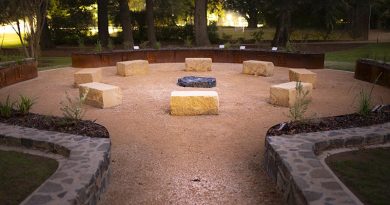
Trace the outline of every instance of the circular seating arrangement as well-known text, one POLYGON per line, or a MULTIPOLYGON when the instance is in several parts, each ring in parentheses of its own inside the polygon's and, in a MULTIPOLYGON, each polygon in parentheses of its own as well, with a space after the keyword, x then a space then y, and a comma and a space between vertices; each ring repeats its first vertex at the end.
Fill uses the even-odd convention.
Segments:
MULTIPOLYGON (((102 74, 98 67, 93 69, 84 69, 75 73, 75 86, 79 86, 80 96, 85 96, 85 103, 99 108, 107 108, 116 106, 122 104, 122 92, 120 88, 116 86, 100 83, 102 74)), ((190 91, 171 91, 170 104, 171 115, 213 115, 218 114, 219 106, 219 99, 217 91, 203 91, 194 90, 190 91)), ((317 78, 316 73, 310 71, 306 69, 289 69, 289 79, 291 82, 270 86, 270 103, 275 105, 287 107, 293 106, 296 100, 297 90, 297 82, 301 82, 303 90, 308 92, 308 98, 316 84, 317 78)), ((127 61, 117 62, 116 66, 117 70, 117 75, 124 77, 138 75, 144 75, 149 73, 149 62, 145 60, 133 60, 127 61)), ((274 63, 266 61, 249 60, 243 61, 242 74, 268 77, 273 76, 274 70, 274 63)), ((184 71, 199 72, 207 72, 212 70, 212 58, 185 58, 185 67, 184 71)))

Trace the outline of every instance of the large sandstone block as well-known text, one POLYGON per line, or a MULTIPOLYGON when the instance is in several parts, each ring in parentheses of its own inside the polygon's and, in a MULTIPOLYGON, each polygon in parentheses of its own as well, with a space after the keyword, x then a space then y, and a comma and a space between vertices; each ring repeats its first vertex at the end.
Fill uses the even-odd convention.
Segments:
POLYGON ((243 62, 243 68, 242 73, 245 74, 253 75, 258 76, 264 76, 269 77, 267 76, 272 76, 274 72, 274 65, 272 62, 262 61, 249 60, 243 62))
POLYGON ((313 72, 306 69, 289 69, 289 80, 292 81, 299 81, 307 83, 311 83, 313 86, 313 88, 315 88, 317 79, 317 74, 313 72))
POLYGON ((107 108, 116 106, 121 104, 122 102, 122 92, 120 88, 116 86, 100 83, 93 82, 93 83, 80 84, 79 86, 79 90, 80 96, 85 96, 86 94, 85 104, 86 104, 100 108, 107 108))
POLYGON ((100 82, 102 78, 102 70, 99 68, 93 68, 89 69, 83 69, 79 71, 74 74, 74 86, 77 87, 81 84, 95 82, 100 82))
MULTIPOLYGON (((287 107, 289 107, 293 106, 296 100, 297 91, 296 88, 297 82, 293 81, 294 82, 290 82, 271 86, 270 91, 270 100, 271 104, 287 107)), ((309 93, 307 97, 309 98, 311 97, 311 93, 313 88, 311 83, 302 83, 303 89, 304 92, 309 91, 309 93)))
POLYGON ((177 115, 181 116, 188 115, 214 115, 218 114, 219 104, 219 100, 218 93, 214 91, 173 91, 171 94, 170 103, 171 115, 177 115))
POLYGON ((149 64, 147 60, 131 60, 133 61, 129 61, 117 62, 117 74, 123 76, 142 75, 147 74, 149 71, 149 64))
POLYGON ((203 72, 207 71, 211 71, 212 61, 212 59, 210 58, 186 58, 185 61, 185 71, 199 71, 203 72))

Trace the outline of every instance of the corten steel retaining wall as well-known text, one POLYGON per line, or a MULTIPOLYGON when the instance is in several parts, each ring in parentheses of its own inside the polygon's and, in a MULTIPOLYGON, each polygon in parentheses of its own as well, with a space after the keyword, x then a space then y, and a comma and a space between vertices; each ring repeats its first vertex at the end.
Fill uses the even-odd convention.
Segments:
POLYGON ((27 80, 32 79, 38 76, 37 66, 37 62, 33 59, 24 59, 23 61, 17 62, 8 62, 0 64, 0 88, 17 83, 23 81, 27 80))
POLYGON ((277 52, 258 50, 217 49, 164 49, 158 50, 146 49, 144 50, 114 51, 110 52, 88 53, 77 52, 72 54, 72 66, 79 68, 88 68, 108 66, 112 66, 116 65, 116 62, 141 59, 150 61, 148 63, 165 63, 184 62, 186 57, 203 57, 212 58, 213 62, 222 63, 241 63, 246 60, 260 60, 273 62, 276 66, 313 69, 320 69, 324 68, 324 53, 299 53, 277 52))
POLYGON ((378 62, 378 61, 367 59, 361 59, 356 62, 355 77, 357 79, 373 83, 377 80, 376 84, 382 85, 390 88, 390 64, 378 62))

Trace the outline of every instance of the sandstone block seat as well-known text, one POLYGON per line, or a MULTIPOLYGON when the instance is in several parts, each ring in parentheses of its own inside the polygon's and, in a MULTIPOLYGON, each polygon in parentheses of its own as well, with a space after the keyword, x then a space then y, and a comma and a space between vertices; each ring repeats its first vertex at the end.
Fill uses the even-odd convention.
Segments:
POLYGON ((147 74, 149 71, 149 64, 147 60, 131 60, 133 61, 129 61, 117 62, 116 66, 117 68, 117 74, 121 76, 125 76, 142 75, 147 74))
POLYGON ((210 58, 185 58, 185 71, 189 71, 202 72, 211 71, 212 61, 212 59, 210 58))
POLYGON ((120 88, 116 86, 100 83, 94 82, 92 83, 80 84, 79 89, 80 96, 86 96, 85 100, 85 104, 100 108, 107 108, 116 106, 121 104, 122 102, 122 92, 120 88))
POLYGON ((219 104, 219 99, 217 91, 173 91, 171 94, 170 103, 171 115, 185 116, 188 115, 214 115, 218 114, 219 104))
POLYGON ((89 69, 83 69, 79 71, 74 74, 74 86, 77 87, 81 84, 95 82, 100 82, 102 78, 102 70, 99 68, 93 68, 89 69))
POLYGON ((263 76, 268 77, 273 75, 274 71, 274 64, 271 62, 263 61, 249 60, 243 62, 243 68, 242 73, 245 74, 259 76, 263 76))
MULTIPOLYGON (((285 107, 289 107, 293 106, 296 100, 296 95, 297 93, 296 88, 297 82, 293 81, 294 82, 290 82, 271 86, 270 91, 270 103, 276 105, 285 107)), ((309 93, 307 97, 309 98, 311 97, 311 93, 313 88, 311 83, 302 83, 303 89, 304 92, 309 91, 309 93)))
POLYGON ((289 80, 292 81, 299 81, 307 83, 311 83, 313 86, 313 88, 315 88, 317 79, 317 74, 309 70, 305 69, 289 69, 289 80))

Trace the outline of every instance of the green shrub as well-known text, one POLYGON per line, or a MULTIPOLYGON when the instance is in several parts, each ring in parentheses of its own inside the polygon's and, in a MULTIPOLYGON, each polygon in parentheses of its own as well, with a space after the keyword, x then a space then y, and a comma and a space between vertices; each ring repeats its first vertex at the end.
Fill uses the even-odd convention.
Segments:
POLYGON ((144 41, 140 43, 139 46, 139 47, 143 49, 146 48, 147 48, 148 44, 149 46, 149 41, 144 41))
POLYGON ((307 90, 305 91, 301 82, 297 82, 296 85, 296 98, 295 102, 293 106, 289 108, 289 118, 293 121, 299 121, 304 119, 304 115, 307 110, 309 105, 311 101, 308 97, 309 93, 309 91, 307 90))
POLYGON ((371 92, 367 92, 362 88, 359 93, 359 96, 358 113, 363 116, 368 116, 371 111, 372 106, 371 101, 371 92))
POLYGON ((369 92, 368 92, 362 88, 359 93, 358 98, 358 108, 357 113, 358 113, 363 116, 368 116, 370 113, 372 109, 372 100, 371 102, 372 94, 373 90, 375 85, 381 77, 382 73, 380 73, 377 77, 372 86, 369 92))
POLYGON ((161 43, 160 42, 156 42, 156 45, 155 43, 154 48, 158 50, 161 49, 161 43))
POLYGON ((4 118, 10 118, 12 114, 12 112, 15 102, 11 102, 9 96, 9 94, 6 99, 5 103, 0 102, 0 116, 4 118))
POLYGON ((114 46, 115 48, 113 40, 110 38, 109 37, 108 44, 107 46, 110 51, 114 50, 114 46))
POLYGON ((28 98, 30 97, 26 97, 22 95, 20 95, 20 100, 17 104, 17 108, 19 112, 20 113, 24 115, 28 114, 30 110, 35 103, 35 100, 33 99, 28 98))
POLYGON ((83 104, 85 101, 88 92, 81 96, 75 97, 72 98, 67 92, 65 92, 66 96, 66 100, 61 102, 60 104, 61 104, 60 110, 63 112, 63 116, 68 120, 73 121, 71 122, 76 122, 81 121, 85 113, 85 108, 84 110, 83 104))
POLYGON ((264 31, 261 29, 257 31, 252 34, 253 37, 256 43, 257 44, 258 44, 264 39, 263 35, 264 37, 264 31))
POLYGON ((100 41, 98 40, 95 45, 95 51, 97 52, 101 52, 102 50, 102 46, 100 41))
POLYGON ((228 42, 224 44, 224 48, 227 49, 231 48, 232 46, 230 42, 228 42))
POLYGON ((184 43, 185 47, 192 47, 192 39, 189 37, 191 36, 187 36, 185 40, 184 39, 184 43))
POLYGON ((83 38, 79 38, 78 41, 78 45, 79 49, 83 51, 84 49, 85 51, 85 46, 84 39, 83 38))

